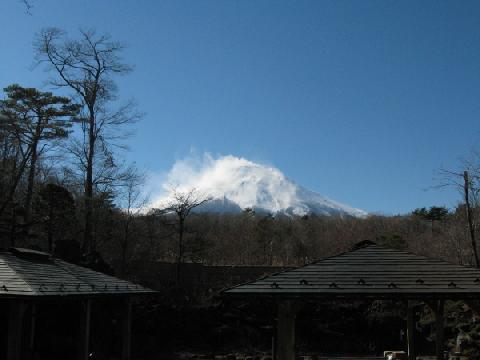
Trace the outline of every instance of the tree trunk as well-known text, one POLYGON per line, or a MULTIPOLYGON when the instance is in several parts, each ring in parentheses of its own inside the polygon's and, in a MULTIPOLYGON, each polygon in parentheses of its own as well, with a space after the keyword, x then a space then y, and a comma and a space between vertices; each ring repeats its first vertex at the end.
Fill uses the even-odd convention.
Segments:
POLYGON ((126 222, 124 228, 124 237, 123 242, 121 246, 121 252, 122 250, 121 257, 121 273, 122 277, 124 277, 126 273, 127 261, 127 255, 129 239, 129 225, 130 219, 128 218, 127 217, 126 222))
POLYGON ((467 216, 472 248, 474 257, 474 263, 475 267, 479 267, 479 261, 476 242, 475 233, 475 226, 472 214, 472 210, 470 205, 469 194, 469 176, 467 171, 464 171, 464 192, 466 208, 467 216))
POLYGON ((86 172, 85 187, 85 213, 84 236, 84 252, 88 254, 92 253, 95 249, 93 242, 92 232, 93 226, 92 227, 93 209, 93 169, 95 150, 95 123, 94 110, 89 108, 90 113, 88 134, 89 140, 88 138, 89 143, 88 148, 86 172))
POLYGON ((269 261, 269 265, 272 266, 273 264, 273 241, 274 240, 270 241, 270 248, 269 261))
POLYGON ((12 210, 11 224, 10 233, 10 245, 11 247, 15 247, 16 243, 16 234, 17 230, 16 223, 16 216, 17 216, 16 212, 16 208, 14 207, 12 210))
POLYGON ((0 217, 6 209, 13 199, 17 188, 21 178, 24 172, 29 158, 30 158, 31 154, 31 149, 29 149, 27 153, 24 156, 19 166, 18 172, 14 175, 13 182, 11 186, 9 191, 4 199, 3 203, 0 206, 0 217))
POLYGON ((184 222, 185 220, 181 217, 180 216, 179 223, 179 244, 177 260, 176 275, 176 285, 178 286, 180 285, 181 273, 181 265, 183 261, 183 246, 184 226, 184 222))
POLYGON ((50 203, 49 210, 49 218, 47 222, 47 233, 48 249, 51 254, 54 254, 53 233, 54 233, 53 214, 53 198, 54 194, 50 192, 49 195, 49 205, 50 203))
MULTIPOLYGON (((26 225, 26 229, 27 235, 29 229, 32 218, 31 211, 32 213, 31 207, 33 195, 33 191, 34 183, 35 179, 36 165, 38 154, 37 155, 38 137, 32 143, 32 148, 30 164, 29 172, 28 176, 27 189, 24 206, 25 215, 24 217, 26 225)), ((35 132, 37 133, 40 131, 38 130, 35 132)))

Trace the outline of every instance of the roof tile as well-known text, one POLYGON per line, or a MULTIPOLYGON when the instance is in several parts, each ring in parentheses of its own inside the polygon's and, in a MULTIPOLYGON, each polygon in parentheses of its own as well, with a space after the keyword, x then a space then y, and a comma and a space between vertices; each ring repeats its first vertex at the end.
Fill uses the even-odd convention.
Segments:
POLYGON ((85 296, 123 294, 140 294, 153 293, 154 291, 130 282, 57 259, 53 257, 46 258, 40 253, 25 251, 6 251, 0 253, 0 297, 25 296, 85 296))

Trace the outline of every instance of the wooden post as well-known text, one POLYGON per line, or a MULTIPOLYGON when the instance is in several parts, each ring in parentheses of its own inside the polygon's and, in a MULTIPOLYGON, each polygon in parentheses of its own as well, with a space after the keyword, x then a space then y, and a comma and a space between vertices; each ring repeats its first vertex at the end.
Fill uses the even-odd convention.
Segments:
POLYGON ((436 339, 436 354, 437 360, 443 360, 444 344, 444 300, 440 300, 436 303, 435 313, 435 317, 436 339))
POLYGON ((277 332, 276 351, 276 360, 295 360, 295 330, 296 306, 292 300, 286 300, 278 304, 277 332))
POLYGON ((123 307, 122 322, 122 355, 121 360, 130 360, 131 354, 131 332, 132 314, 132 310, 131 299, 127 297, 124 301, 123 307))
POLYGON ((276 334, 273 334, 272 337, 271 341, 271 345, 272 359, 276 359, 276 334))
POLYGON ((82 306, 82 312, 80 322, 80 330, 79 349, 79 353, 78 360, 88 360, 89 355, 90 337, 91 310, 91 299, 83 300, 81 304, 82 306))
POLYGON ((276 354, 277 350, 277 338, 278 334, 277 330, 278 326, 275 316, 274 317, 272 325, 272 349, 271 347, 272 356, 271 356, 273 360, 276 360, 277 358, 276 354))
POLYGON ((8 329, 7 359, 8 360, 21 360, 22 348, 23 327, 23 323, 25 310, 25 303, 20 300, 11 300, 10 303, 8 329))
POLYGON ((416 359, 415 348, 415 317, 414 304, 412 301, 408 301, 407 316, 407 345, 408 359, 410 360, 414 360, 416 359))
POLYGON ((29 347, 28 345, 30 357, 32 358, 34 357, 35 349, 35 340, 36 320, 36 305, 34 302, 30 307, 31 312, 30 315, 30 326, 29 343, 29 347))

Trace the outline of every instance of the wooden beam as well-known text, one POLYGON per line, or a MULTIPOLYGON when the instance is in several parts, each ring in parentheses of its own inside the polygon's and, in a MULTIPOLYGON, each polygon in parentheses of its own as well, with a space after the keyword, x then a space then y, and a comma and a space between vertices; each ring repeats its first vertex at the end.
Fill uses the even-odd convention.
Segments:
POLYGON ((90 341, 90 336, 91 314, 91 301, 92 300, 88 299, 81 302, 82 307, 81 312, 80 327, 78 357, 79 360, 88 360, 89 355, 90 341))
POLYGON ((444 351, 444 300, 438 300, 436 306, 435 311, 435 318, 436 340, 436 354, 437 360, 442 360, 444 351))
POLYGON ((11 300, 10 304, 8 326, 7 360, 21 360, 22 350, 23 324, 25 311, 26 306, 24 302, 20 300, 11 300))
POLYGON ((409 300, 408 302, 407 313, 407 347, 408 359, 410 360, 414 360, 416 359, 415 348, 415 317, 414 304, 413 302, 409 300))
POLYGON ((295 360, 295 322, 297 307, 292 300, 283 300, 278 305, 277 328, 276 351, 276 360, 295 360))
POLYGON ((131 299, 127 297, 124 301, 123 305, 122 318, 122 355, 121 360, 130 360, 131 354, 131 334, 132 312, 132 308, 131 299))

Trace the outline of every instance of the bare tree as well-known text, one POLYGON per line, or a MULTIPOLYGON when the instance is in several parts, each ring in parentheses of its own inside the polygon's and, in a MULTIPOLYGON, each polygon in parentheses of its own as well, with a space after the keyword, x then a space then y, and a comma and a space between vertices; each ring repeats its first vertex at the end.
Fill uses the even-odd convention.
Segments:
POLYGON ((72 153, 77 159, 82 170, 84 179, 85 210, 84 219, 84 249, 87 253, 94 250, 92 231, 93 203, 96 182, 102 177, 102 182, 112 181, 115 173, 110 170, 118 168, 114 158, 114 149, 119 147, 118 141, 124 139, 126 135, 124 126, 139 120, 142 114, 136 111, 134 102, 129 102, 122 106, 114 108, 113 104, 117 98, 117 88, 113 80, 114 76, 128 74, 133 68, 123 62, 120 55, 124 47, 121 43, 112 41, 109 35, 99 35, 93 30, 80 30, 80 38, 72 40, 68 38, 65 32, 57 28, 48 28, 43 30, 38 34, 34 44, 38 63, 46 63, 57 75, 50 80, 51 85, 72 90, 75 98, 82 106, 83 111, 80 123, 83 134, 83 138, 77 141, 72 148, 72 153))
POLYGON ((466 213, 468 224, 471 242, 474 258, 476 268, 479 267, 480 263, 478 255, 476 237, 475 235, 476 225, 473 218, 471 202, 470 198, 473 196, 474 197, 475 205, 477 205, 476 196, 479 189, 473 187, 473 183, 470 179, 468 171, 465 170, 463 174, 464 184, 464 196, 466 209, 466 213))
POLYGON ((209 198, 199 193, 197 189, 193 188, 186 191, 180 191, 174 187, 171 191, 170 199, 165 207, 160 211, 166 214, 174 214, 176 219, 174 224, 178 237, 176 264, 176 284, 179 285, 181 277, 181 264, 183 263, 185 250, 184 237, 186 230, 186 221, 193 209, 194 209, 211 200, 209 198))
POLYGON ((480 188, 480 172, 479 161, 480 157, 477 152, 472 152, 471 157, 467 160, 463 160, 463 166, 465 170, 461 171, 441 170, 442 178, 439 187, 452 186, 458 189, 462 195, 465 206, 465 216, 468 226, 468 230, 473 258, 474 265, 479 268, 480 262, 476 236, 477 226, 476 216, 478 211, 480 188))
POLYGON ((119 242, 121 257, 120 272, 123 277, 127 271, 128 255, 131 250, 132 243, 134 239, 132 237, 135 218, 144 212, 148 200, 147 196, 143 193, 142 188, 145 183, 146 178, 145 174, 139 171, 135 166, 131 166, 128 171, 129 175, 123 182, 123 184, 119 189, 119 205, 122 210, 121 223, 121 229, 122 235, 118 238, 119 242))

